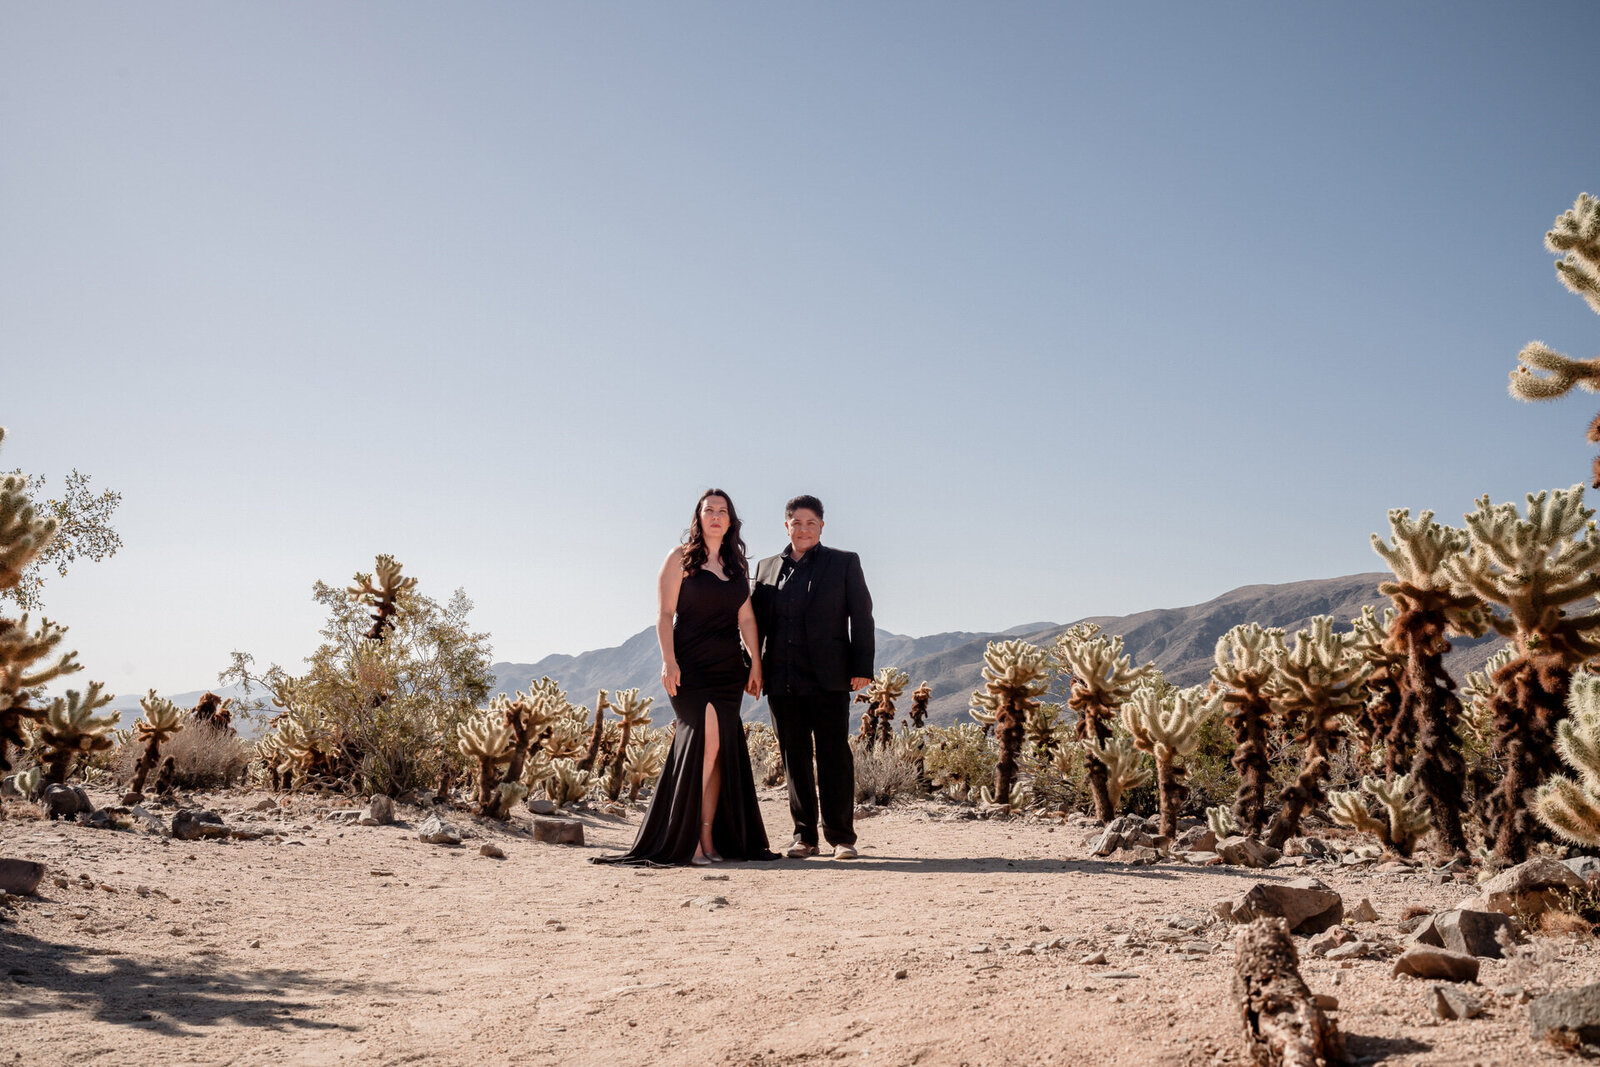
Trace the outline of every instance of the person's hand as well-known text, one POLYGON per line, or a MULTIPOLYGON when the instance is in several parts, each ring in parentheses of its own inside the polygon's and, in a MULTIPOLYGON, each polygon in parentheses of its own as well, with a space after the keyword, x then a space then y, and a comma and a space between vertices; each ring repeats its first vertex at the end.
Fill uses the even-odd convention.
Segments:
POLYGON ((851 691, 859 691, 867 686, 871 683, 871 679, 866 677, 852 677, 850 680, 851 691))
POLYGON ((751 668, 745 691, 753 697, 759 698, 763 685, 763 677, 759 664, 753 664, 751 668))
POLYGON ((661 676, 663 684, 669 697, 677 695, 677 691, 681 681, 681 672, 676 662, 663 662, 661 676))

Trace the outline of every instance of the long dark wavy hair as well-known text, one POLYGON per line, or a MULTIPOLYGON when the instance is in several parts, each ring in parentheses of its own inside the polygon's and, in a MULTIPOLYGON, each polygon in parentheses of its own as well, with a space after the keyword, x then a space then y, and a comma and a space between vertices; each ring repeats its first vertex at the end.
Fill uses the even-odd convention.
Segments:
POLYGON ((721 497, 728 505, 729 525, 722 542, 719 555, 723 570, 730 580, 746 578, 748 569, 745 546, 741 534, 742 526, 731 498, 725 491, 714 488, 706 490, 696 502, 691 523, 684 536, 683 576, 687 578, 697 574, 709 558, 701 522, 700 511, 705 500, 710 497, 721 497))

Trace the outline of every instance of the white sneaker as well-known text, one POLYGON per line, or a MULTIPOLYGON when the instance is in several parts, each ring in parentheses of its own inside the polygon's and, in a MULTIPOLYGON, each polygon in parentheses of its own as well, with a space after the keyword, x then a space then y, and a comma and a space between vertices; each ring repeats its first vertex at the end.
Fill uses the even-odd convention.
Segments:
POLYGON ((858 858, 858 852, 853 845, 843 844, 839 844, 834 846, 832 858, 836 860, 846 860, 858 858))

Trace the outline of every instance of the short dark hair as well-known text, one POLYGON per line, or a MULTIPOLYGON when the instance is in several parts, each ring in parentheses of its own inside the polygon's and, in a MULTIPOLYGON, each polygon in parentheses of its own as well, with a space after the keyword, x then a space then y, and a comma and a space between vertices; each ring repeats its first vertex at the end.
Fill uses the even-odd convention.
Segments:
POLYGON ((785 507, 785 519, 787 520, 793 517, 795 511, 799 509, 807 509, 813 511, 821 521, 824 517, 823 505, 817 497, 807 494, 801 494, 788 501, 785 507))

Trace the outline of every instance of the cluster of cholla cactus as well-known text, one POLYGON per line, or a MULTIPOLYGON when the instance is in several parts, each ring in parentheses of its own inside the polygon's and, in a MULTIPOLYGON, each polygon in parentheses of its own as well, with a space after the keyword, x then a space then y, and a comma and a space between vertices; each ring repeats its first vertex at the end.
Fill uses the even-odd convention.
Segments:
POLYGON ((1198 742, 1200 728, 1222 707, 1224 698, 1221 693, 1208 694, 1202 685, 1181 690, 1158 684, 1146 684, 1137 689, 1121 711, 1122 721, 1136 748, 1153 755, 1159 792, 1159 833, 1170 839, 1175 837, 1178 814, 1187 796, 1183 759, 1193 752, 1198 742))
POLYGON ((1528 495, 1525 517, 1511 504, 1491 505, 1485 496, 1465 518, 1470 541, 1467 551, 1447 559, 1443 565, 1458 592, 1475 594, 1489 608, 1487 622, 1508 641, 1515 653, 1491 676, 1494 753, 1500 764, 1501 781, 1489 801, 1489 815, 1494 859, 1501 864, 1525 860, 1536 825, 1527 807, 1527 794, 1560 768, 1555 745, 1558 723, 1565 717, 1567 693, 1573 671, 1600 652, 1600 616, 1593 599, 1600 590, 1600 534, 1596 533, 1592 509, 1584 508, 1582 486, 1574 487, 1528 495))
POLYGON ((888 745, 893 735, 893 726, 896 713, 895 703, 901 696, 909 682, 909 674, 892 667, 883 667, 857 696, 856 701, 866 704, 858 735, 869 752, 878 744, 888 745))
POLYGON ((1148 676, 1150 666, 1133 667, 1130 656, 1124 655, 1121 635, 1107 637, 1093 623, 1082 623, 1069 628, 1058 640, 1053 651, 1058 668, 1071 677, 1068 707, 1078 713, 1077 736, 1085 754, 1089 779, 1098 818, 1105 823, 1114 817, 1117 804, 1111 793, 1107 744, 1113 737, 1112 724, 1133 693, 1148 676))
MULTIPOLYGON (((1548 250, 1563 257, 1555 265, 1559 280, 1570 290, 1579 295, 1595 311, 1600 314, 1600 201, 1582 192, 1572 208, 1560 215, 1544 239, 1548 250)), ((1510 395, 1522 400, 1537 401, 1556 399, 1576 386, 1591 392, 1600 391, 1600 357, 1578 361, 1556 352, 1537 340, 1526 345, 1518 355, 1519 365, 1510 375, 1510 395)), ((1587 437, 1591 443, 1600 443, 1600 415, 1591 422, 1587 437)), ((1600 457, 1596 457, 1593 473, 1593 486, 1600 489, 1600 457)))
POLYGON ((160 746, 184 727, 184 713, 172 701, 158 696, 153 688, 140 702, 145 716, 135 724, 136 738, 145 747, 135 766, 134 775, 123 803, 137 803, 142 797, 142 792, 148 775, 160 762, 160 746))
MULTIPOLYGON (((96 682, 48 705, 38 704, 37 689, 43 685, 81 669, 74 652, 59 652, 66 629, 43 619, 34 627, 25 613, 16 619, 0 617, 0 774, 11 769, 10 749, 24 750, 35 742, 34 733, 52 731, 62 745, 50 768, 61 767, 62 778, 79 748, 75 746, 87 735, 94 746, 98 721, 91 713, 111 699, 96 682), (91 731, 88 735, 75 732, 75 723, 91 731)), ((27 478, 20 474, 0 475, 0 590, 15 588, 28 566, 43 552, 57 532, 57 520, 38 514, 26 492, 27 478)))
POLYGON ((1288 838, 1298 833, 1302 814, 1323 800, 1323 786, 1331 769, 1330 761, 1343 734, 1342 719, 1365 702, 1364 682, 1371 666, 1354 646, 1350 636, 1333 631, 1334 618, 1325 615, 1312 618, 1310 629, 1299 631, 1286 655, 1281 657, 1271 682, 1271 700, 1282 716, 1283 726, 1301 747, 1302 761, 1298 775, 1279 792, 1280 807, 1267 832, 1267 842, 1280 849, 1288 838))
POLYGON ((1374 833, 1385 846, 1402 856, 1411 856, 1419 839, 1431 829, 1429 814, 1421 799, 1410 796, 1412 775, 1402 774, 1390 781, 1369 776, 1362 778, 1360 791, 1336 791, 1329 794, 1329 809, 1335 822, 1359 831, 1374 833), (1374 818, 1362 796, 1362 791, 1377 798, 1387 818, 1374 818))
MULTIPOLYGON (((985 651, 982 675, 984 686, 972 694, 971 701, 975 712, 987 715, 993 723, 1000 750, 992 796, 999 803, 1016 806, 1018 799, 1014 794, 1017 758, 1021 751, 1027 722, 1040 706, 1039 697, 1049 688, 1050 658, 1046 651, 1020 639, 989 643, 985 651)), ((903 673, 898 677, 908 680, 903 673)))

